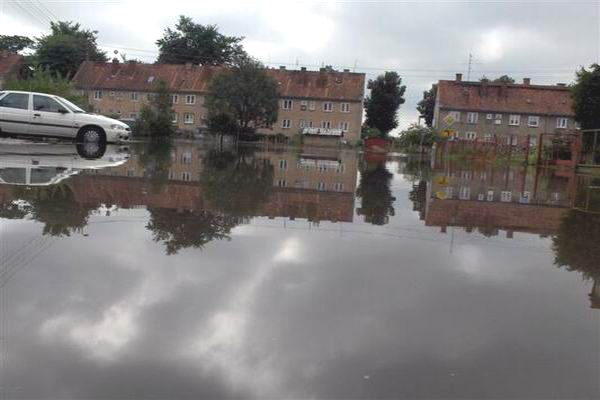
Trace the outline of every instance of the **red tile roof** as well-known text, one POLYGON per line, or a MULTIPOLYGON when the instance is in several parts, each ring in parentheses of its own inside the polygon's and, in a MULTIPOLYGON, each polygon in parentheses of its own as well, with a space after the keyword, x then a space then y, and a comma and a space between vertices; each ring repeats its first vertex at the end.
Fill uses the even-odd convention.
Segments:
MULTIPOLYGON (((150 91, 154 90, 158 81, 162 80, 166 82, 171 92, 183 92, 204 93, 211 78, 221 71, 222 67, 175 64, 112 63, 86 61, 81 66, 73 80, 75 87, 81 89, 125 90, 130 91, 150 91)), ((281 97, 316 98, 355 101, 362 101, 365 87, 365 74, 357 73, 330 71, 305 71, 278 69, 267 69, 268 74, 277 80, 279 84, 281 97)))
POLYGON ((17 73, 19 69, 23 63, 24 57, 18 54, 11 53, 5 52, 0 52, 0 78, 4 78, 13 73, 17 73))
POLYGON ((556 115, 573 116, 571 95, 569 87, 557 86, 510 84, 505 85, 490 83, 449 81, 443 80, 438 82, 438 98, 441 109, 463 111, 474 111, 507 113, 511 112, 524 114, 545 115, 556 115))

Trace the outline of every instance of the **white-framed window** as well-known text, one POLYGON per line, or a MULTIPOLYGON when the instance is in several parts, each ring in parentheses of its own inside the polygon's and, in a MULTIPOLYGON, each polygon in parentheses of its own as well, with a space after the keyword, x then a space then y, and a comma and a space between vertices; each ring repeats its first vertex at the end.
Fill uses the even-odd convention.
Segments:
POLYGON ((186 151, 188 152, 183 152, 181 156, 181 163, 184 164, 191 164, 192 160, 192 152, 186 151))
POLYGON ((528 119, 528 126, 531 127, 539 127, 540 119, 540 117, 538 116, 529 116, 528 119))
POLYGON ((191 181, 191 174, 192 173, 185 171, 181 173, 182 181, 191 181))
POLYGON ((485 194, 483 193, 479 193, 477 197, 478 201, 483 201, 485 198, 485 194))
POLYGON ((291 128, 291 120, 289 119, 283 119, 281 125, 282 128, 287 129, 291 128))
POLYGON ((531 197, 531 192, 527 191, 525 191, 521 194, 519 202, 522 203, 526 203, 524 204, 530 203, 531 197))
POLYGON ((323 102, 323 111, 326 112, 332 112, 333 108, 333 104, 330 102, 323 102))
POLYGON ((498 125, 502 124, 502 114, 495 114, 494 124, 498 125))
POLYGON ((350 111, 350 103, 340 103, 340 111, 343 113, 349 113, 350 111))
POLYGON ((286 159, 283 159, 279 160, 279 169, 282 170, 286 170, 288 165, 288 164, 286 159))
POLYGON ((339 124, 339 129, 340 129, 345 132, 349 130, 349 123, 346 121, 340 121, 339 124))
POLYGON ((282 102, 282 109, 285 110, 292 110, 293 105, 293 101, 290 99, 283 99, 282 102))
POLYGON ((465 138, 468 140, 472 141, 476 140, 477 136, 477 134, 476 132, 468 131, 470 132, 465 132, 465 138))
POLYGON ((459 190, 459 199, 462 200, 470 200, 470 187, 466 186, 462 186, 459 190))
POLYGON ((557 121, 556 127, 560 129, 566 129, 568 126, 568 118, 562 117, 558 117, 556 121, 557 121))
POLYGON ((532 146, 537 146, 537 137, 535 136, 530 136, 529 139, 529 145, 532 146))
POLYGON ((300 107, 302 111, 306 111, 308 106, 308 101, 304 100, 303 99, 300 103, 300 107))
POLYGON ((196 96, 194 95, 186 95, 185 104, 190 105, 194 105, 196 102, 196 96))
POLYGON ((173 113, 173 117, 172 122, 173 124, 177 124, 178 122, 178 115, 177 113, 173 113))
POLYGON ((285 179, 278 179, 276 182, 276 186, 279 187, 287 187, 287 183, 285 179))
POLYGON ((449 114, 456 122, 460 122, 460 114, 462 114, 458 111, 450 111, 449 114))
POLYGON ((168 179, 170 180, 174 180, 176 179, 176 175, 174 171, 170 170, 169 169, 168 175, 168 179))
POLYGON ((138 92, 131 92, 131 100, 136 102, 140 99, 139 98, 138 92))
POLYGON ((316 109, 316 102, 314 101, 310 101, 308 105, 309 110, 311 111, 315 111, 316 109))
POLYGON ((171 96, 172 104, 178 104, 178 100, 179 98, 178 94, 172 94, 171 96))
POLYGON ((307 121, 302 119, 300 120, 299 121, 299 127, 302 128, 306 128, 307 126, 307 121))
POLYGON ((486 120, 493 120, 494 118, 493 119, 494 115, 491 113, 487 113, 486 116, 486 120))
POLYGON ((494 201, 495 193, 494 195, 494 190, 489 189, 487 192, 486 200, 489 202, 494 201))
POLYGON ((146 100, 149 101, 151 101, 154 95, 152 93, 148 93, 146 96, 146 100))
POLYGON ((512 126, 516 126, 520 125, 520 115, 516 114, 513 114, 509 116, 509 125, 512 126))
POLYGON ((117 93, 116 91, 116 96, 117 100, 122 100, 122 92, 118 91, 117 93))
POLYGON ((468 112, 467 115, 467 123, 470 124, 476 124, 478 121, 478 113, 474 112, 468 112))
POLYGON ((493 137, 491 133, 485 133, 483 137, 484 141, 487 142, 492 142, 493 137))
POLYGON ((194 114, 192 113, 185 113, 184 116, 184 124, 194 124, 194 114))
POLYGON ((506 138, 506 144, 509 145, 516 146, 518 143, 518 136, 516 135, 507 135, 506 138))
POLYGON ((337 182, 333 184, 333 190, 337 192, 342 192, 344 187, 343 183, 342 183, 337 182))
POLYGON ((317 185, 317 190, 322 191, 326 190, 326 186, 325 182, 318 182, 317 185))
POLYGON ((322 121, 321 126, 321 128, 326 129, 330 129, 331 127, 331 122, 329 121, 322 121))
POLYGON ((101 100, 102 98, 102 91, 98 90, 94 92, 94 100, 101 100))
POLYGON ((115 97, 115 91, 110 91, 109 93, 109 97, 115 97))
POLYGON ((511 202, 512 200, 512 192, 510 191, 501 191, 501 195, 500 200, 502 202, 511 202))

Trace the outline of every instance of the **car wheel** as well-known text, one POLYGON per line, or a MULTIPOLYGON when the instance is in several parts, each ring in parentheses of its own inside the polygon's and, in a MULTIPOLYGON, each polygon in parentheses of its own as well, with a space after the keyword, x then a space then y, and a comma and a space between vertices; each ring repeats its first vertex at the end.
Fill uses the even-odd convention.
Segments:
POLYGON ((85 159, 97 159, 103 156, 106 150, 106 144, 99 142, 89 142, 87 143, 78 143, 76 147, 77 148, 77 152, 79 156, 85 159))
POLYGON ((82 143, 105 143, 106 139, 105 134, 100 128, 94 127, 84 127, 79 131, 77 138, 77 142, 82 143))

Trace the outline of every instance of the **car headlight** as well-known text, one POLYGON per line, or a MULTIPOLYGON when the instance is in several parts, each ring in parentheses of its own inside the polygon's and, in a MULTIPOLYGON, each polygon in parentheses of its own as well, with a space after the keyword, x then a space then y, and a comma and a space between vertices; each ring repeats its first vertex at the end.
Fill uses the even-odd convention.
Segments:
POLYGON ((110 126, 112 130, 113 129, 120 130, 125 130, 125 127, 121 125, 117 124, 114 124, 110 126))

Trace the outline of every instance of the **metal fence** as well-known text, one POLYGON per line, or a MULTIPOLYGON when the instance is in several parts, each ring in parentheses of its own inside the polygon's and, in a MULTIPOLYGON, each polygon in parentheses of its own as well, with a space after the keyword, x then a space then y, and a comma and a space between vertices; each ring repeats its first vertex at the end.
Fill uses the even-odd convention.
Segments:
POLYGON ((582 145, 581 152, 579 162, 580 165, 600 166, 600 129, 596 129, 594 130, 581 130, 581 137, 582 145))

